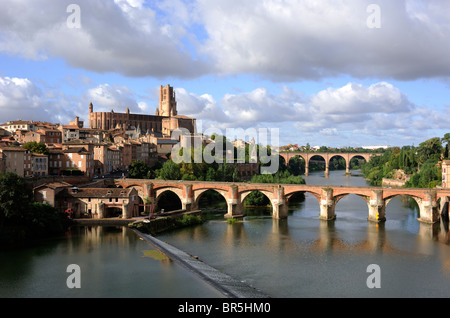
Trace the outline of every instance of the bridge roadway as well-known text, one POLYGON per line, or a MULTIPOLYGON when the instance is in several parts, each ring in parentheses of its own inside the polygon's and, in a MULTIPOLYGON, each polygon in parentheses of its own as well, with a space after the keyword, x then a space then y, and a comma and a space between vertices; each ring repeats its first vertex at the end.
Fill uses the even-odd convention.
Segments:
POLYGON ((364 199, 368 207, 368 221, 381 222, 386 221, 385 209, 389 201, 396 196, 409 196, 417 202, 420 210, 419 222, 434 224, 440 220, 439 205, 447 201, 450 196, 450 189, 391 188, 373 187, 323 186, 318 185, 254 183, 191 181, 144 179, 114 179, 115 186, 126 188, 135 187, 142 199, 147 198, 156 206, 161 195, 167 191, 172 191, 179 197, 182 204, 182 208, 188 210, 198 210, 199 199, 206 190, 214 190, 221 194, 227 202, 227 212, 226 217, 243 217, 243 203, 247 195, 254 191, 259 191, 265 194, 270 200, 273 210, 272 216, 277 219, 288 218, 288 201, 295 193, 302 192, 310 193, 317 198, 320 207, 319 218, 325 220, 336 219, 335 208, 340 199, 350 194, 354 194, 364 199))
POLYGON ((280 152, 279 156, 283 157, 287 165, 290 159, 297 156, 302 158, 305 162, 305 175, 309 175, 309 164, 312 157, 317 156, 322 157, 325 161, 325 176, 328 177, 329 175, 329 164, 331 159, 336 156, 340 157, 344 159, 346 164, 346 174, 350 173, 350 162, 352 158, 356 157, 360 157, 364 158, 368 162, 372 156, 376 156, 383 155, 380 153, 329 153, 311 152, 305 153, 307 152, 280 152))

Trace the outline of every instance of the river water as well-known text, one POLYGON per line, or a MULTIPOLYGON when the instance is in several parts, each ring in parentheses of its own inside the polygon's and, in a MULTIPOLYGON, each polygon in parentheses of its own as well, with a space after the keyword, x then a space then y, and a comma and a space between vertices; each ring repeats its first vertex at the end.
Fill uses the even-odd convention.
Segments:
MULTIPOLYGON (((368 208, 363 199, 352 194, 340 200, 336 207, 336 221, 319 221, 319 203, 313 195, 306 194, 305 199, 290 206, 288 219, 274 221, 268 213, 249 213, 242 223, 228 224, 220 214, 202 225, 161 234, 158 238, 190 254, 199 256, 201 260, 221 271, 261 290, 275 298, 308 297, 450 297, 450 250, 448 234, 442 223, 434 227, 417 222, 418 210, 408 199, 396 197, 387 206, 385 224, 375 224, 367 221, 368 208), (369 288, 368 281, 378 283, 377 288, 369 288), (378 265, 376 272, 370 270, 372 264, 378 265)), ((38 246, 0 253, 0 297, 223 297, 218 292, 176 263, 172 262, 126 227, 77 227, 65 236, 49 240, 38 246), (70 274, 66 271, 68 264, 78 264, 81 270, 81 288, 68 288, 66 282, 70 274)), ((306 180, 307 184, 365 186, 365 180, 359 176, 345 176, 344 171, 331 171, 329 178, 323 178, 323 172, 312 173, 306 180)))

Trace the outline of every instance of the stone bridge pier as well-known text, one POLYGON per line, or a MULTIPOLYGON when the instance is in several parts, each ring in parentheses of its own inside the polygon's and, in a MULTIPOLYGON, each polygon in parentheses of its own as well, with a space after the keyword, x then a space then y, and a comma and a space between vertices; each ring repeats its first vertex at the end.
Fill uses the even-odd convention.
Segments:
POLYGON ((243 202, 241 202, 240 194, 238 191, 238 187, 233 185, 234 186, 231 186, 229 191, 230 195, 226 200, 227 200, 227 213, 224 218, 242 217, 244 213, 243 210, 243 202))
POLYGON ((373 190, 372 193, 368 203, 368 220, 372 222, 382 222, 386 221, 385 213, 386 203, 384 199, 383 198, 383 191, 381 190, 373 190))
POLYGON ((288 214, 288 205, 287 200, 285 196, 284 189, 285 188, 279 185, 278 186, 274 192, 274 198, 270 201, 272 201, 272 207, 273 213, 272 217, 276 219, 282 219, 287 218, 288 214))
POLYGON ((335 199, 333 195, 333 189, 331 188, 323 188, 321 192, 320 203, 320 210, 319 219, 324 220, 333 220, 336 218, 335 211, 335 199))
POLYGON ((419 219, 418 220, 423 223, 427 223, 432 224, 438 222, 440 219, 440 215, 435 193, 430 192, 425 194, 426 199, 416 199, 417 202, 419 207, 420 215, 419 219))
MULTIPOLYGON (((386 206, 391 199, 397 196, 407 196, 414 199, 418 204, 420 216, 417 220, 424 224, 433 224, 440 221, 439 201, 441 205, 450 197, 450 189, 425 189, 362 187, 328 186, 307 185, 275 184, 232 183, 220 182, 195 182, 154 180, 150 181, 124 180, 118 180, 117 184, 124 188, 137 187, 140 195, 146 203, 158 204, 159 197, 166 191, 173 191, 181 201, 182 209, 189 210, 198 210, 198 201, 204 191, 213 190, 221 194, 227 204, 227 211, 225 218, 244 217, 244 201, 247 195, 254 191, 259 191, 265 194, 272 204, 272 218, 277 219, 283 219, 288 217, 288 199, 296 192, 306 192, 312 194, 318 199, 320 209, 319 214, 319 220, 332 220, 336 218, 335 208, 339 200, 352 193, 364 199, 367 204, 368 210, 367 220, 371 222, 386 222, 386 206)), ((105 207, 99 205, 98 212, 101 216, 104 212, 105 207)), ((127 209, 124 205, 124 215, 127 215, 127 209)))

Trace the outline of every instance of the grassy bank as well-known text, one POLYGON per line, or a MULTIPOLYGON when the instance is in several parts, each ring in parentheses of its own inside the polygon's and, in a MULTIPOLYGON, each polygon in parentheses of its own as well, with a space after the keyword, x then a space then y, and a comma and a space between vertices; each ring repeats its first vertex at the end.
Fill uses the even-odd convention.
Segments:
POLYGON ((185 227, 194 225, 203 224, 205 221, 204 217, 199 215, 194 215, 184 214, 183 216, 178 218, 168 217, 159 218, 148 221, 138 221, 128 224, 129 227, 137 230, 141 232, 146 234, 155 235, 163 232, 185 227))

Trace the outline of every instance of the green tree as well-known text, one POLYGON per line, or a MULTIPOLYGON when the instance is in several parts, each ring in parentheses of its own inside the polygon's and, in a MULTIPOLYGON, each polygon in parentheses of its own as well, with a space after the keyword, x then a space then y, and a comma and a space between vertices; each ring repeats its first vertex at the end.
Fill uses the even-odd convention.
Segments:
POLYGON ((304 159, 298 156, 294 156, 294 157, 290 159, 287 167, 289 172, 293 175, 298 176, 296 175, 301 175, 305 170, 305 163, 304 159))
POLYGON ((70 223, 65 214, 59 213, 50 205, 34 202, 31 189, 27 185, 24 178, 10 172, 0 174, 0 245, 15 243, 24 239, 33 239, 45 237, 64 231, 70 223))
POLYGON ((445 148, 444 155, 445 158, 449 158, 450 156, 449 150, 450 146, 449 147, 450 141, 450 133, 446 133, 442 139, 441 138, 441 142, 446 144, 445 148))
POLYGON ((49 153, 47 146, 43 143, 42 142, 30 141, 32 142, 28 142, 23 145, 22 148, 28 150, 33 153, 38 153, 48 155, 49 153))
POLYGON ((182 175, 181 174, 179 165, 172 161, 173 160, 168 160, 163 164, 162 168, 157 171, 158 178, 166 180, 180 180, 182 175))
POLYGON ((441 139, 438 137, 434 137, 432 138, 427 140, 419 144, 419 146, 417 150, 418 161, 420 164, 424 164, 427 160, 431 159, 436 161, 437 162, 440 158, 442 151, 442 146, 441 139))
POLYGON ((209 167, 206 174, 205 179, 205 181, 215 181, 216 179, 216 173, 215 169, 214 169, 211 167, 209 167))
POLYGON ((144 162, 139 160, 135 160, 137 161, 134 161, 129 165, 128 172, 129 177, 132 178, 143 179, 148 178, 150 170, 150 167, 144 162))
POLYGON ((28 209, 27 203, 31 201, 32 197, 32 193, 25 183, 24 179, 16 174, 9 172, 0 174, 0 215, 1 225, 5 220, 16 221, 20 221, 26 213, 28 209))

